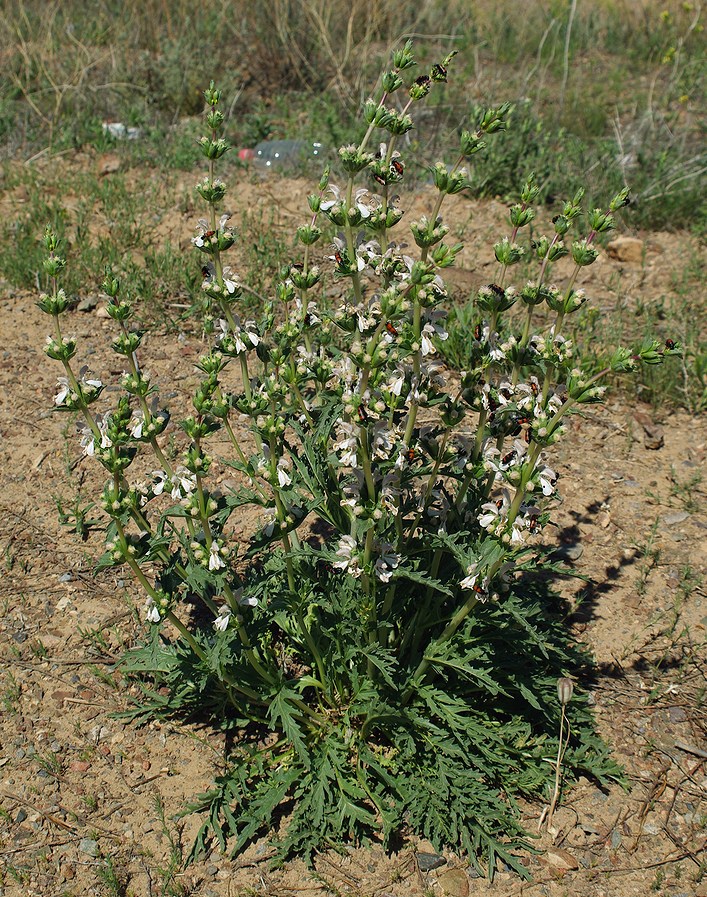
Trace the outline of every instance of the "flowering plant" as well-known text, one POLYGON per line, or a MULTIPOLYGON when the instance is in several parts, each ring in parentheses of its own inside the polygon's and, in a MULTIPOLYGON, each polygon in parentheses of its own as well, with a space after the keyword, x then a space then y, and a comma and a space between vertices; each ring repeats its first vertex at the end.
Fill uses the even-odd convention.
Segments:
MULTIPOLYGON (((143 334, 130 326, 134 308, 111 273, 102 284, 118 332, 112 348, 124 359, 123 394, 111 412, 93 413, 104 384, 72 364, 78 345, 60 329, 69 301, 57 282, 65 263, 52 232, 45 233, 51 289, 38 303, 55 323, 45 351, 65 367, 54 406, 79 414, 82 446, 109 473, 101 504, 106 517, 106 550, 98 568, 127 565, 145 593, 146 641, 125 657, 123 668, 162 687, 143 686, 142 714, 198 713, 239 734, 214 788, 193 805, 209 811, 194 848, 197 853, 211 837, 238 850, 273 824, 283 807, 292 810, 275 836, 284 856, 382 832, 387 843, 405 826, 434 843, 464 849, 493 874, 497 857, 526 875, 517 851, 527 844, 517 816, 517 799, 550 792, 558 707, 552 699, 558 676, 579 675, 586 659, 568 639, 533 571, 556 569, 537 543, 556 496, 557 478, 544 453, 562 434, 565 417, 603 395, 602 374, 660 361, 680 348, 647 343, 635 351, 617 349, 606 372, 586 378, 562 332, 563 319, 585 303, 577 275, 597 258, 596 237, 610 229, 629 193, 621 192, 605 210, 588 212, 588 234, 566 247, 564 238, 581 216, 582 191, 565 203, 549 235, 524 248, 518 234, 533 219, 538 187, 530 177, 509 213, 512 232, 494 246, 499 277, 475 296, 476 321, 467 336, 471 365, 456 378, 439 359, 445 337, 445 271, 459 254, 440 215, 444 199, 470 186, 469 164, 505 125, 508 106, 490 109, 461 137, 455 163, 430 170, 438 195, 430 215, 410 223, 415 253, 398 237, 403 211, 397 190, 406 173, 399 139, 412 128, 414 106, 446 79, 451 56, 414 79, 411 45, 398 49, 382 81, 382 97, 364 103, 365 132, 360 142, 339 149, 337 184, 326 170, 309 200, 310 220, 296 230, 302 256, 283 271, 260 321, 239 318, 240 280, 223 259, 237 237, 221 207, 227 188, 216 176, 216 162, 227 152, 220 92, 212 84, 206 92, 208 133, 199 142, 209 170, 196 189, 209 208, 192 243, 203 259, 203 300, 214 347, 197 362, 202 378, 193 396, 193 411, 180 422, 185 441, 181 458, 169 456, 163 436, 171 420, 138 356, 143 334), (247 544, 233 539, 233 519, 245 505, 258 509, 260 522, 247 544), (510 269, 530 252, 537 259, 537 276, 519 289, 507 283, 510 269), (552 264, 569 253, 575 268, 563 288, 551 283, 552 264), (333 271, 341 299, 327 304, 320 299, 325 270, 333 271), (213 480, 227 466, 238 474, 238 487, 219 490, 213 480), (534 328, 541 303, 555 312, 552 327, 534 328)), ((594 734, 586 707, 575 701, 565 766, 604 779, 619 772, 594 734)))

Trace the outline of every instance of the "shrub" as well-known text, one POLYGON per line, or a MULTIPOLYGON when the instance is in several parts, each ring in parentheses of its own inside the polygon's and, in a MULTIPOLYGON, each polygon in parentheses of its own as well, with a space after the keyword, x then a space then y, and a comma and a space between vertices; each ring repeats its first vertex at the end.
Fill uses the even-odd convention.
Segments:
MULTIPOLYGON (((417 77, 410 44, 403 46, 382 78, 382 97, 364 104, 365 133, 360 142, 340 148, 338 185, 326 170, 309 200, 310 219, 296 230, 302 256, 285 267, 260 320, 239 318, 243 290, 224 258, 237 237, 220 211, 227 188, 216 176, 217 162, 227 151, 218 89, 206 90, 208 133, 199 142, 209 168, 196 189, 209 208, 193 242, 203 258, 205 322, 216 335, 214 348, 200 358, 192 412, 181 421, 184 453, 175 462, 163 442, 171 418, 138 358, 143 333, 131 328, 132 306, 111 274, 102 285, 118 330, 113 346, 126 367, 117 406, 96 414, 104 384, 73 364, 78 345, 60 326, 68 301, 56 282, 66 265, 53 232, 46 231, 48 290, 39 305, 55 322, 45 352, 65 367, 54 406, 80 416, 83 447, 109 474, 100 502, 106 518, 106 549, 97 569, 128 566, 146 594, 147 637, 124 658, 123 669, 146 682, 135 715, 193 714, 233 732, 234 748, 212 789, 192 805, 207 813, 192 852, 204 850, 211 839, 237 850, 269 831, 283 858, 381 834, 387 847, 405 830, 462 850, 493 875, 498 859, 525 876, 519 852, 530 847, 519 820, 518 800, 551 794, 555 776, 547 757, 563 754, 556 734, 562 711, 556 697, 557 677, 582 677, 588 658, 569 639, 545 582, 558 569, 537 543, 556 496, 557 476, 544 459, 570 413, 602 397, 601 377, 677 353, 680 347, 647 341, 636 350, 617 349, 606 369, 585 377, 562 330, 563 321, 585 303, 576 278, 596 258, 595 237, 609 230, 628 195, 623 189, 604 210, 589 211, 585 235, 565 247, 565 237, 581 219, 581 190, 562 206, 550 234, 524 249, 517 237, 532 218, 538 186, 530 179, 510 212, 511 232, 493 247, 499 266, 498 281, 478 291, 466 334, 470 364, 456 382, 438 359, 438 345, 446 339, 444 274, 462 247, 445 242, 448 230, 440 215, 444 199, 469 187, 468 163, 505 129, 508 106, 482 111, 474 128, 463 132, 455 163, 431 169, 438 196, 430 215, 409 223, 416 256, 405 250, 398 189, 406 172, 399 139, 413 128, 413 110, 446 78, 451 56, 417 77), (247 506, 260 509, 260 525, 247 543, 234 540, 233 523, 247 506), (507 283, 511 269, 530 251, 537 261, 537 277, 518 289, 507 283), (325 267, 334 272, 342 296, 328 305, 318 299, 325 267), (552 265, 570 254, 575 270, 562 289, 550 283, 552 265), (540 333, 534 326, 534 309, 543 302, 554 312, 554 325, 540 333), (337 230, 328 258, 314 259, 327 221, 337 230), (227 467, 239 474, 240 487, 218 490, 214 476, 227 467), (524 310, 518 333, 504 328, 505 315, 514 304, 524 310), (214 434, 228 439, 230 456, 215 455, 214 434), (240 435, 238 415, 249 420, 249 439, 240 435)), ((621 773, 593 730, 585 699, 567 706, 571 734, 563 766, 605 781, 621 773)))

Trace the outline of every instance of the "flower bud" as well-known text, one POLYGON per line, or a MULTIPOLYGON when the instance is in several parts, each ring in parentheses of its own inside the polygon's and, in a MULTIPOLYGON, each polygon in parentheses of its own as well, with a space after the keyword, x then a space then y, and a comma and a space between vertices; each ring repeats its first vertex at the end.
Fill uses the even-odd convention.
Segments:
POLYGON ((558 678, 557 687, 558 699, 562 707, 567 705, 572 698, 573 694, 573 684, 572 680, 566 677, 558 678))

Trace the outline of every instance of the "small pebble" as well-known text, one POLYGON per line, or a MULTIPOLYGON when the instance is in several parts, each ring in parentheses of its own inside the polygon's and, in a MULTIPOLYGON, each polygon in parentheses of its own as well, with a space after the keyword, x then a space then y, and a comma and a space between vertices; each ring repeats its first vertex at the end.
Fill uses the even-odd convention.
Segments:
POLYGON ((428 872, 438 868, 446 864, 446 859, 439 855, 432 853, 418 853, 416 856, 418 866, 421 872, 428 872))
POLYGON ((664 523, 667 525, 673 525, 687 520, 690 516, 687 512, 683 511, 678 512, 667 515, 662 518, 664 523))
POLYGON ((99 847, 97 841, 89 838, 83 838, 79 844, 79 851, 92 857, 97 857, 99 854, 99 847))

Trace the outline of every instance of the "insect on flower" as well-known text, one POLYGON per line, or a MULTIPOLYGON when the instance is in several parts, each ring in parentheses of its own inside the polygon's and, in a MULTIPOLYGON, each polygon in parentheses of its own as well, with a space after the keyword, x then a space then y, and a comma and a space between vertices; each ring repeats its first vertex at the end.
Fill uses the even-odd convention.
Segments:
POLYGON ((516 455, 516 451, 512 449, 509 453, 502 457, 501 462, 502 465, 509 465, 514 459, 516 455))
POLYGON ((481 324, 479 323, 475 326, 474 333, 474 338, 477 342, 481 340, 482 331, 481 324))
POLYGON ((363 424, 369 420, 369 416, 365 409, 364 405, 359 405, 357 409, 359 419, 363 424))
POLYGON ((204 239, 210 239, 216 235, 216 231, 214 230, 209 230, 204 233, 204 239))
POLYGON ((674 340, 673 340, 669 338, 665 340, 665 346, 668 350, 672 350, 674 349, 676 344, 675 344, 674 340))
POLYGON ((412 448, 408 448, 405 454, 406 459, 409 464, 412 464, 415 459, 415 450, 412 448))
POLYGON ((385 326, 386 326, 386 329, 391 336, 396 337, 398 336, 398 332, 397 330, 392 323, 388 321, 385 326))
POLYGON ((497 297, 501 298, 505 297, 505 291, 502 287, 495 283, 493 283, 488 285, 488 287, 497 297))
POLYGON ((394 173, 400 177, 402 177, 404 172, 404 166, 402 162, 397 159, 393 159, 391 163, 391 169, 394 173))

